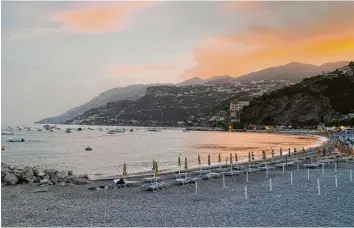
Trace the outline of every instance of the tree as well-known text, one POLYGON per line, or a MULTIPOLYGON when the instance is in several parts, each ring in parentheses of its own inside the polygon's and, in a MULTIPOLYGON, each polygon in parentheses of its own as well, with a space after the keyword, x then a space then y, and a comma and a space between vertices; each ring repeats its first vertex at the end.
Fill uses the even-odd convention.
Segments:
POLYGON ((354 61, 352 61, 349 63, 349 67, 354 68, 354 61))

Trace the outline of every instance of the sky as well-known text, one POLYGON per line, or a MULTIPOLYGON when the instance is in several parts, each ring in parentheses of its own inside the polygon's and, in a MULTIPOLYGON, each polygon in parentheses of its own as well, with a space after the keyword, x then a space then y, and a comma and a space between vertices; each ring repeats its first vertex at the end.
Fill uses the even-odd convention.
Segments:
POLYGON ((210 2, 206 1, 196 2, 169 1, 147 2, 14 2, 2 2, 1 16, 1 124, 29 124, 44 118, 61 114, 69 109, 90 101, 94 97, 108 89, 134 84, 167 83, 176 83, 194 77, 207 78, 220 75, 229 75, 237 77, 250 72, 295 61, 319 65, 328 62, 354 59, 354 2, 210 2))

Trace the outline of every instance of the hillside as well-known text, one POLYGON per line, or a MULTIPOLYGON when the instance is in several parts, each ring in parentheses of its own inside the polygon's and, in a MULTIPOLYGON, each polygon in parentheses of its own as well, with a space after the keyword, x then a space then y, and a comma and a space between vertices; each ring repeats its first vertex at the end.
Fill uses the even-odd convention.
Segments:
POLYGON ((89 102, 69 110, 61 115, 55 117, 47 118, 35 123, 44 124, 59 124, 71 119, 77 116, 82 114, 88 110, 99 107, 110 102, 122 100, 129 100, 133 101, 138 99, 145 95, 146 91, 147 85, 134 85, 130 86, 111 89, 102 93, 93 99, 89 102))
POLYGON ((236 78, 241 81, 262 80, 266 79, 271 80, 288 80, 292 81, 297 82, 304 78, 311 77, 320 74, 324 72, 332 71, 345 65, 349 65, 349 61, 339 61, 341 62, 328 63, 318 66, 309 64, 294 62, 285 65, 274 67, 269 68, 255 72, 244 75, 236 78))
MULTIPOLYGON (((298 81, 303 78, 307 77, 338 68, 344 65, 343 62, 337 62, 335 63, 328 63, 320 66, 316 66, 308 64, 298 63, 291 63, 283 66, 273 67, 245 75, 238 78, 234 78, 226 75, 213 77, 208 79, 202 79, 195 77, 174 85, 179 86, 186 86, 197 85, 214 86, 226 84, 236 85, 241 82, 245 82, 253 80, 283 80, 298 81)), ((100 107, 105 105, 109 102, 115 102, 125 100, 135 101, 146 95, 146 88, 153 85, 132 85, 130 86, 122 87, 111 89, 100 94, 89 102, 69 110, 58 116, 48 118, 35 122, 42 124, 59 124, 71 119, 86 112, 91 109, 100 107)))
POLYGON ((333 118, 339 118, 349 113, 354 113, 354 75, 353 77, 354 65, 350 70, 349 66, 345 69, 305 79, 298 83, 272 92, 254 99, 249 106, 244 109, 241 118, 242 122, 250 124, 279 125, 305 126, 317 124, 333 118))
POLYGON ((230 96, 230 93, 218 91, 215 87, 197 86, 192 86, 179 87, 173 86, 163 86, 149 87, 145 96, 136 101, 127 101, 111 102, 106 105, 96 109, 92 109, 77 117, 65 123, 69 124, 83 124, 106 125, 132 125, 149 126, 153 125, 158 126, 171 126, 192 124, 203 125, 211 109, 230 96))

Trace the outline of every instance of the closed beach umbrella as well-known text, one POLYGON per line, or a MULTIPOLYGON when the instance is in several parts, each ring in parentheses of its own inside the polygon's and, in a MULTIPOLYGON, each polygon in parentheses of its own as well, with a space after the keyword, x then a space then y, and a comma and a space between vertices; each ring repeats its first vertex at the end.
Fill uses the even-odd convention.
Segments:
POLYGON ((238 159, 238 155, 239 154, 235 153, 235 159, 237 165, 238 159))
POLYGON ((230 164, 231 170, 232 172, 232 168, 233 160, 232 153, 230 153, 230 164))
POLYGON ((124 163, 123 168, 123 176, 126 176, 127 174, 127 170, 126 163, 124 163))
POLYGON ((282 157, 282 148, 280 148, 280 157, 282 157))
POLYGON ((154 172, 154 176, 155 176, 159 175, 158 164, 156 160, 155 162, 154 169, 155 167, 154 172))
POLYGON ((264 150, 262 152, 262 156, 264 162, 266 159, 266 154, 264 150))
POLYGON ((184 167, 186 171, 188 170, 187 157, 185 157, 185 162, 184 167))
POLYGON ((198 155, 198 162, 200 170, 201 172, 201 159, 199 153, 198 155))
POLYGON ((208 156, 208 160, 209 172, 210 170, 211 163, 210 158, 210 153, 208 156))
POLYGON ((249 164, 251 161, 251 152, 249 152, 249 164))
POLYGON ((221 154, 219 152, 218 156, 219 168, 220 170, 221 168, 221 154))
POLYGON ((291 156, 291 149, 289 148, 288 156, 291 156))
POLYGON ((306 149, 305 151, 304 146, 302 150, 303 156, 304 158, 306 155, 306 149))
POLYGON ((178 159, 179 172, 179 176, 180 176, 181 162, 180 156, 179 154, 178 159))
POLYGON ((153 159, 153 166, 152 170, 155 170, 155 159, 153 159))
POLYGON ((295 147, 294 150, 294 155, 296 155, 297 151, 295 147))

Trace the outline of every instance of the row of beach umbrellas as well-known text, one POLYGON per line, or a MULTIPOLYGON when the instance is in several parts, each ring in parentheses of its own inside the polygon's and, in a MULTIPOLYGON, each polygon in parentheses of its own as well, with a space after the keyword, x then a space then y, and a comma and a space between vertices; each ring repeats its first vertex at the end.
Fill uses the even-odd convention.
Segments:
MULTIPOLYGON (((153 166, 152 170, 154 171, 154 176, 160 175, 159 174, 158 163, 154 158, 153 161, 153 166)), ((233 163, 233 154, 231 153, 230 152, 230 156, 226 158, 226 166, 228 162, 228 160, 231 167, 233 163)), ((180 174, 182 164, 180 154, 178 157, 178 161, 179 173, 180 174)), ((127 176, 127 168, 126 163, 124 163, 123 168, 123 176, 127 176)), ((262 160, 265 161, 267 160, 267 155, 265 151, 263 149, 262 154, 262 160)), ((187 172, 188 168, 188 160, 186 156, 185 159, 184 164, 184 168, 187 172)), ((253 152, 249 152, 249 161, 250 163, 253 159, 254 161, 254 156, 253 152)), ((200 155, 198 153, 198 157, 197 157, 200 170, 201 170, 201 165, 202 163, 200 155)), ((218 160, 219 166, 221 169, 221 164, 222 160, 220 152, 218 155, 218 160)), ((208 158, 208 164, 210 170, 211 162, 211 157, 209 153, 208 158)), ((302 150, 303 156, 307 156, 307 151, 303 148, 302 150)), ((238 159, 238 155, 236 152, 234 158, 237 165, 238 159)), ((284 156, 283 155, 281 147, 280 150, 280 157, 284 156)), ((271 153, 273 160, 274 158, 274 151, 272 148, 272 153, 271 153)), ((320 154, 320 149, 318 148, 317 154, 320 154)), ((294 153, 297 153, 296 148, 294 148, 294 153)), ((289 147, 289 155, 291 151, 289 147)))

